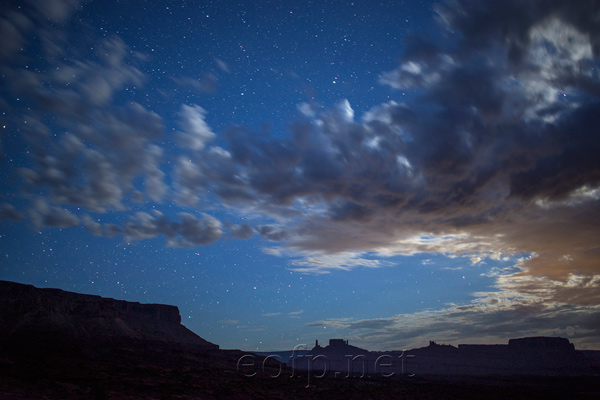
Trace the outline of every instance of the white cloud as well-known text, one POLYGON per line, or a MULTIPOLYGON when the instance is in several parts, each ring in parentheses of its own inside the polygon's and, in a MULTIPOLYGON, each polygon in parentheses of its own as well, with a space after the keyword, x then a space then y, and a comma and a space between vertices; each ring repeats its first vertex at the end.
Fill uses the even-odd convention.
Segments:
POLYGON ((180 113, 180 124, 183 129, 179 136, 181 143, 184 148, 188 148, 194 151, 202 151, 208 142, 214 139, 215 135, 206 122, 205 119, 207 113, 205 109, 197 105, 187 106, 189 105, 182 105, 180 113))
POLYGON ((270 313, 265 313, 261 315, 264 317, 272 317, 276 316, 281 315, 281 312, 274 312, 270 313))

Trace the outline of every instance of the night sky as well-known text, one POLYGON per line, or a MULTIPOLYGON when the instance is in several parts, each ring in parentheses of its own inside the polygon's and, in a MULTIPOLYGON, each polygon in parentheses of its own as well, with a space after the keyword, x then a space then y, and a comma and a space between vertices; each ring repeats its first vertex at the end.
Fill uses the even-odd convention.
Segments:
POLYGON ((443 343, 506 343, 509 338, 546 335, 567 337, 580 349, 600 348, 600 2, 592 0, 320 1, 125 1, 33 0, 3 2, 0 18, 0 279, 140 302, 178 305, 184 326, 221 347, 248 350, 291 350, 294 346, 338 336, 369 350, 421 347, 433 340, 443 343))

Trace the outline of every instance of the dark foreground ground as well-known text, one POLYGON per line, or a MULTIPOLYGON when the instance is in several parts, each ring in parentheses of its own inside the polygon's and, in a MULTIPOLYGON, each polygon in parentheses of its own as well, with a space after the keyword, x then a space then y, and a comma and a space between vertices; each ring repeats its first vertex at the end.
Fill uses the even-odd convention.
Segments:
POLYGON ((576 377, 503 377, 409 376, 346 378, 340 373, 319 378, 320 374, 295 373, 277 363, 268 361, 263 369, 262 358, 255 356, 245 358, 238 369, 238 360, 246 354, 238 351, 207 351, 142 344, 134 348, 129 344, 125 347, 116 345, 103 349, 95 348, 92 343, 88 349, 72 349, 66 344, 58 348, 11 346, 0 349, 0 399, 262 399, 396 399, 600 399, 600 376, 576 377))

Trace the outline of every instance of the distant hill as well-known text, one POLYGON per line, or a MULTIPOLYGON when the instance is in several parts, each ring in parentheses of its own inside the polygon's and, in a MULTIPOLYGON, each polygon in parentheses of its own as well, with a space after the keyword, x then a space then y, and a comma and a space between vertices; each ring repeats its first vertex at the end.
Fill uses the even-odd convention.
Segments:
POLYGON ((450 345, 440 345, 431 341, 428 347, 399 351, 372 352, 350 345, 343 339, 331 339, 328 346, 322 347, 317 344, 305 357, 289 361, 288 366, 302 370, 340 371, 350 376, 360 376, 371 374, 386 376, 399 375, 510 375, 564 376, 597 375, 600 371, 600 363, 596 352, 577 352, 568 339, 556 337, 527 337, 529 338, 510 339, 508 345, 478 345, 462 344, 457 347, 450 345))

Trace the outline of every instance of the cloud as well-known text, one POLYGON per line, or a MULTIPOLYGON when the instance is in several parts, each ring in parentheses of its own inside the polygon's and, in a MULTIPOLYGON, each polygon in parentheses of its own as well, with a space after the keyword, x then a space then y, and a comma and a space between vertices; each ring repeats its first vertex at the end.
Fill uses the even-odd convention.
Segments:
POLYGON ((0 20, 0 32, 4 39, 0 45, 0 55, 8 60, 15 54, 25 41, 24 34, 30 30, 32 26, 32 21, 24 15, 13 10, 9 10, 0 20))
POLYGON ((573 279, 567 283, 548 280, 537 280, 531 277, 524 278, 526 284, 515 284, 514 272, 503 275, 505 279, 501 280, 494 291, 475 294, 476 298, 469 305, 452 305, 444 309, 422 311, 408 314, 400 314, 385 318, 369 319, 331 318, 313 322, 306 325, 313 327, 325 327, 336 330, 340 335, 349 336, 354 343, 373 349, 403 349, 421 347, 431 340, 454 344, 465 343, 505 343, 508 338, 536 335, 561 336, 569 338, 579 348, 598 348, 600 333, 597 322, 600 317, 600 309, 597 304, 597 293, 582 301, 578 301, 571 295, 576 295, 578 289, 587 288, 588 295, 593 292, 592 287, 598 288, 598 275, 592 279, 573 279), (571 294, 558 301, 564 291, 571 294))
POLYGON ((217 219, 207 214, 201 214, 199 218, 184 212, 178 214, 179 221, 171 221, 158 211, 154 211, 154 215, 143 212, 139 212, 133 215, 123 226, 123 234, 127 240, 145 239, 152 238, 163 234, 167 239, 167 246, 172 247, 192 247, 196 245, 208 245, 218 240, 223 236, 222 225, 217 219))
MULTIPOLYGON (((166 174, 160 166, 163 151, 157 142, 163 134, 162 118, 138 104, 131 102, 123 106, 113 106, 114 95, 129 85, 143 85, 144 74, 138 69, 128 46, 119 37, 112 37, 93 44, 96 55, 81 61, 72 55, 80 54, 74 49, 66 56, 66 42, 52 21, 62 23, 79 7, 79 2, 55 0, 44 5, 36 3, 8 12, 6 19, 0 26, 13 32, 15 43, 26 50, 29 44, 15 36, 37 35, 46 50, 42 56, 47 65, 34 73, 24 67, 28 62, 27 51, 0 66, 5 77, 7 92, 28 100, 29 108, 20 110, 18 103, 11 103, 11 114, 20 115, 24 144, 32 148, 30 162, 18 170, 25 184, 24 190, 47 193, 50 202, 81 207, 94 212, 126 209, 126 200, 137 201, 145 194, 154 201, 159 202, 169 193, 165 182, 166 174), (142 179, 142 188, 133 182, 138 178, 142 179)), ((82 43, 88 39, 85 28, 82 32, 82 43)))
POLYGON ((160 160, 162 159, 163 151, 161 147, 152 144, 147 146, 147 159, 143 168, 146 172, 145 181, 144 180, 146 192, 151 199, 157 202, 161 202, 168 191, 168 187, 164 180, 166 175, 159 167, 160 160))
POLYGON ((44 199, 38 199, 34 202, 34 206, 30 210, 30 217, 35 230, 40 230, 46 227, 56 227, 65 228, 78 226, 80 223, 79 219, 71 212, 65 209, 50 205, 44 199))
POLYGON ((231 325, 235 325, 239 324, 239 321, 237 320, 221 320, 216 322, 219 322, 217 323, 231 325))
POLYGON ((539 335, 568 337, 579 348, 597 348, 600 344, 600 329, 598 323, 600 316, 600 272, 591 276, 571 274, 565 281, 530 274, 527 270, 527 258, 520 258, 514 266, 501 268, 495 267, 482 275, 496 279, 490 290, 472 293, 473 300, 463 305, 450 304, 448 307, 395 315, 385 318, 364 319, 344 318, 329 318, 308 323, 309 327, 325 327, 336 330, 341 335, 350 336, 353 341, 369 348, 396 349, 422 347, 430 340, 454 344, 465 343, 505 343, 508 338, 539 335))
POLYGON ((288 318, 298 319, 302 318, 299 315, 305 312, 303 311, 305 310, 297 310, 299 311, 288 312, 288 318))
POLYGON ((39 12, 41 16, 58 23, 64 23, 76 10, 82 2, 78 0, 49 0, 44 2, 30 1, 28 2, 39 12))
POLYGON ((29 188, 39 187, 46 188, 53 202, 81 206, 91 211, 102 212, 109 208, 116 210, 124 210, 123 202, 127 193, 134 193, 133 180, 139 176, 145 177, 145 191, 152 200, 160 201, 168 191, 164 181, 165 173, 158 167, 162 156, 162 149, 151 142, 162 134, 162 123, 160 117, 146 110, 139 104, 133 103, 123 109, 118 109, 105 112, 89 109, 89 115, 80 122, 65 121, 71 130, 66 133, 55 135, 57 139, 48 145, 47 140, 52 130, 36 117, 28 118, 27 138, 29 143, 35 150, 32 156, 33 166, 19 170, 29 188))
MULTIPOLYGON (((123 88, 127 84, 142 85, 144 74, 130 62, 131 55, 128 46, 117 36, 97 43, 97 51, 94 59, 78 60, 69 59, 65 56, 58 60, 53 56, 48 56, 47 61, 55 68, 50 68, 39 73, 33 73, 27 69, 15 68, 4 68, 9 83, 14 91, 31 98, 42 111, 56 113, 62 117, 77 120, 89 113, 88 107, 95 107, 108 105, 117 91, 123 88)), ((48 35, 48 41, 54 40, 51 36, 55 34, 44 30, 40 35, 48 35)), ((61 43, 55 44, 62 49, 61 43)))
MULTIPOLYGON (((288 259, 287 268, 299 273, 318 274, 394 266, 387 257, 428 253, 465 257, 480 268, 491 260, 519 259, 511 268, 489 272, 495 283, 489 291, 474 294, 476 300, 467 304, 377 319, 327 319, 311 323, 348 331, 360 341, 389 348, 423 344, 429 339, 505 341, 506 337, 545 334, 569 336, 581 344, 598 345, 600 235, 600 74, 597 67, 600 54, 600 31, 596 1, 503 1, 448 0, 435 7, 439 33, 407 37, 397 68, 382 72, 380 83, 409 93, 407 102, 388 101, 358 116, 347 99, 324 111, 313 104, 300 104, 298 121, 290 121, 287 132, 256 131, 245 126, 228 126, 216 133, 209 124, 211 111, 193 103, 179 106, 174 144, 164 134, 166 117, 138 103, 117 101, 128 87, 142 88, 147 80, 140 63, 144 57, 115 35, 98 41, 81 25, 81 49, 72 47, 61 28, 81 8, 76 0, 54 0, 45 2, 29 1, 5 11, 0 19, 3 96, 24 99, 19 102, 1 100, 14 119, 16 140, 29 149, 28 158, 8 173, 20 178, 19 194, 31 204, 22 211, 7 203, 0 204, 0 219, 30 219, 35 228, 84 226, 92 234, 134 241, 164 237, 167 247, 188 247, 213 244, 228 232, 232 238, 247 239, 257 234, 270 245, 263 252, 288 259), (203 211, 229 213, 244 224, 225 224, 203 211), (146 203, 161 209, 161 202, 172 199, 177 211, 147 211, 146 203), (37 72, 25 66, 41 65, 37 72), (95 54, 83 57, 93 46, 95 54)), ((199 79, 175 78, 173 82, 206 93, 216 89, 216 75, 199 73, 199 79)), ((216 69, 231 74, 227 63, 215 58, 216 69)))
POLYGON ((272 317, 277 316, 282 314, 279 312, 274 312, 272 313, 266 313, 261 315, 264 317, 272 317))
POLYGON ((508 338, 536 335, 541 335, 569 337, 579 348, 597 348, 599 334, 597 324, 600 313, 598 308, 591 309, 577 306, 557 305, 547 306, 532 304, 511 300, 500 305, 451 307, 443 310, 416 312, 412 314, 401 314, 385 319, 348 320, 342 319, 330 319, 310 323, 309 326, 333 329, 350 338, 357 345, 379 350, 390 349, 404 349, 422 347, 430 340, 453 344, 468 343, 505 343, 508 338))
MULTIPOLYGON (((347 99, 324 112, 304 103, 299 121, 290 123, 287 134, 231 125, 216 134, 207 122, 210 112, 195 104, 180 106, 176 150, 163 140, 163 118, 136 102, 121 107, 114 104, 115 94, 128 85, 143 85, 145 78, 126 44, 116 36, 101 42, 95 59, 47 58, 52 68, 35 74, 20 67, 18 58, 1 66, 13 92, 29 99, 42 115, 21 110, 27 126, 21 131, 32 149, 31 163, 20 169, 25 191, 47 191, 50 204, 83 207, 85 213, 128 212, 131 203, 147 198, 158 203, 171 196, 180 207, 203 209, 208 206, 246 218, 247 225, 228 226, 232 238, 250 238, 255 233, 274 244, 266 251, 292 258, 289 268, 305 274, 387 266, 385 257, 426 253, 467 256, 478 265, 493 253, 500 257, 529 254, 520 274, 565 282, 571 275, 593 280, 600 264, 600 248, 594 239, 599 236, 600 144, 600 76, 596 67, 600 53, 600 29, 595 18, 595 2, 541 1, 489 1, 455 0, 435 6, 440 32, 434 36, 408 38, 398 67, 381 75, 382 84, 411 92, 410 101, 378 104, 359 117, 347 99), (165 154, 175 154, 173 167, 162 164, 165 154)), ((90 217, 81 219, 90 231, 139 239, 164 234, 169 245, 210 244, 224 233, 219 221, 180 213, 177 222, 156 214, 136 213, 121 226, 101 225, 90 217)), ((38 22, 40 10, 28 14, 12 10, 0 25, 10 40, 1 50, 10 54, 33 29, 60 48, 60 38, 51 36, 38 22)), ((65 1, 54 18, 66 16, 74 3, 65 1)), ((226 63, 216 59, 217 66, 227 73, 226 63)))
POLYGON ((220 69, 224 72, 229 74, 230 73, 231 73, 229 66, 223 61, 217 58, 215 58, 215 61, 219 69, 220 69))
POLYGON ((291 258, 288 269, 305 274, 315 274, 313 275, 326 274, 335 271, 348 271, 354 268, 360 267, 367 268, 377 268, 393 266, 395 264, 388 261, 375 258, 370 258, 365 254, 358 252, 339 252, 332 254, 321 251, 314 251, 310 252, 304 251, 287 251, 285 255, 291 258))
POLYGON ((180 124, 183 129, 179 136, 182 146, 195 151, 203 150, 207 142, 214 139, 215 135, 205 121, 206 111, 201 107, 197 105, 190 106, 182 105, 180 113, 180 124))
POLYGON ((203 213, 198 216, 183 212, 178 213, 178 220, 170 219, 157 209, 151 213, 143 212, 137 212, 128 218, 126 222, 121 225, 109 224, 103 224, 86 215, 82 220, 83 225, 89 232, 99 236, 113 237, 120 234, 128 241, 151 239, 163 235, 166 239, 166 246, 171 247, 193 247, 199 245, 209 245, 220 239, 224 235, 222 222, 211 216, 203 213))
POLYGON ((600 124, 599 75, 593 66, 598 60, 599 31, 588 1, 575 8, 567 2, 531 2, 526 8, 519 2, 488 2, 459 1, 442 3, 437 9, 442 34, 439 39, 411 38, 398 68, 383 75, 382 82, 399 89, 416 91, 410 103, 391 102, 374 107, 358 121, 349 101, 319 114, 303 105, 305 121, 292 124, 288 136, 276 136, 242 127, 227 128, 217 156, 205 144, 204 157, 197 156, 179 170, 179 192, 197 199, 207 192, 216 194, 222 203, 243 214, 268 216, 278 222, 255 227, 260 236, 306 256, 295 263, 310 273, 364 266, 370 263, 335 263, 333 259, 348 252, 378 256, 407 255, 421 253, 468 254, 474 263, 492 253, 508 255, 526 253, 538 255, 528 260, 527 272, 564 280, 570 273, 589 275, 597 271, 599 248, 591 239, 599 235, 597 190, 600 186, 600 165, 596 156, 600 147, 595 130, 600 124), (571 262, 558 261, 568 254, 571 262))
POLYGON ((256 228, 258 232, 263 238, 268 240, 277 242, 284 240, 288 237, 288 235, 283 227, 272 225, 263 225, 256 228))
POLYGON ((60 33, 47 28, 48 25, 57 24, 65 24, 85 0, 51 0, 43 2, 29 0, 21 3, 17 8, 8 4, 0 21, 0 32, 3 38, 2 44, 0 44, 0 55, 7 57, 6 60, 19 60, 23 58, 18 54, 18 50, 28 47, 27 39, 35 26, 40 32, 39 39, 44 53, 55 55, 62 50, 59 43, 66 43, 64 36, 60 33))
POLYGON ((25 216, 15 208, 12 204, 6 203, 0 203, 0 220, 21 220, 25 218, 25 216))
POLYGON ((247 239, 251 238, 254 234, 254 230, 253 229, 250 225, 246 224, 241 224, 239 225, 230 225, 229 228, 232 237, 237 238, 243 239, 247 239))

